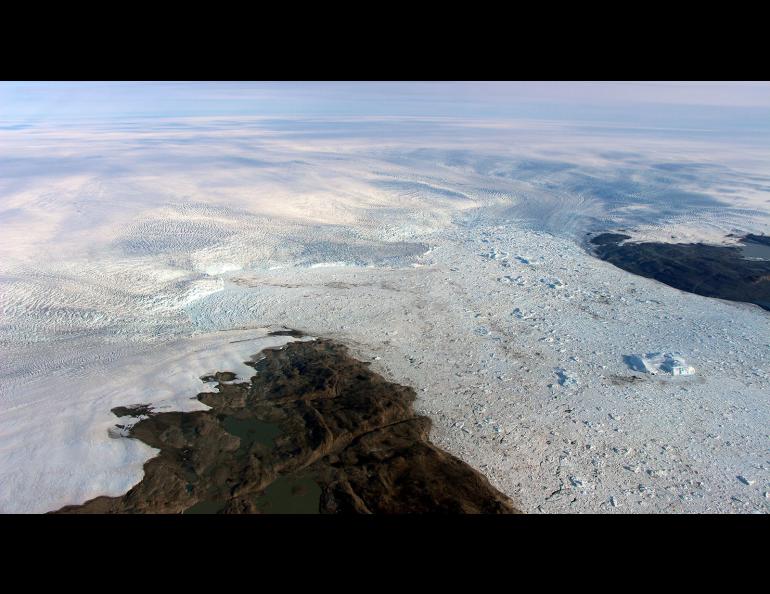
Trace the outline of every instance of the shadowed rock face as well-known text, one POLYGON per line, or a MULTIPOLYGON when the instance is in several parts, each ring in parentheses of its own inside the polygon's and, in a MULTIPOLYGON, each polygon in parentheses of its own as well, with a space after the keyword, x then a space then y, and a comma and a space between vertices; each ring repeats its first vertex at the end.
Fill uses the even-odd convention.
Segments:
MULTIPOLYGON (((55 513, 421 513, 517 513, 510 500, 467 464, 429 443, 430 419, 415 415, 411 407, 416 395, 411 388, 388 382, 348 355, 344 346, 328 340, 290 343, 281 349, 264 351, 265 358, 254 364, 257 373, 250 382, 229 385, 220 373, 219 393, 202 393, 196 397, 213 409, 207 411, 155 413, 139 406, 133 414, 150 415, 130 428, 131 436, 161 450, 159 455, 146 463, 144 479, 122 497, 98 497, 79 506, 68 506, 55 513)), ((123 406, 116 414, 124 415, 129 411, 123 406)))
POLYGON ((719 246, 696 243, 684 244, 651 242, 623 243, 629 236, 616 233, 603 233, 590 240, 595 255, 629 272, 659 281, 675 288, 704 296, 753 303, 770 311, 770 261, 745 258, 745 248, 770 245, 770 237, 749 234, 742 238, 739 246, 719 246))

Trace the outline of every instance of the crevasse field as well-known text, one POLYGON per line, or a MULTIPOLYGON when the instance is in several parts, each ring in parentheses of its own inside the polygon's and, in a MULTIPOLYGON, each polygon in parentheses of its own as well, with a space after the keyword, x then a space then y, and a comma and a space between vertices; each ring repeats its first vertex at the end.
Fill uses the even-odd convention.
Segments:
POLYGON ((95 117, 77 120, 0 122, 0 512, 44 512, 102 495, 119 495, 142 478, 142 466, 156 451, 135 440, 116 438, 114 406, 144 403, 167 409, 206 408, 192 397, 210 388, 198 378, 219 369, 249 376, 248 357, 292 338, 266 336, 268 329, 283 326, 342 341, 386 378, 416 387, 416 411, 433 419, 432 441, 479 469, 525 512, 770 512, 770 314, 755 306, 699 297, 623 271, 586 253, 585 233, 622 228, 635 239, 724 242, 728 233, 770 233, 770 146, 765 135, 732 135, 696 128, 683 129, 537 118, 359 114, 349 115, 260 116, 252 114, 95 117), (678 352, 696 369, 690 376, 647 375, 635 381, 626 357, 650 352, 678 352))

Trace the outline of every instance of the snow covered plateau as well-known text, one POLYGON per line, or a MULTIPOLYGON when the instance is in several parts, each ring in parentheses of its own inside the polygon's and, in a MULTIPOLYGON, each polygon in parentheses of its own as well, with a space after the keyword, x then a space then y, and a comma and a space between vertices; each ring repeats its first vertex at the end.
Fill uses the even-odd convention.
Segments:
POLYGON ((341 341, 387 379, 415 387, 416 411, 433 419, 432 441, 480 470, 524 512, 770 512, 770 314, 756 306, 700 297, 625 272, 590 255, 582 245, 587 232, 621 229, 636 239, 727 242, 728 233, 770 233, 770 151, 749 142, 728 145, 701 135, 665 136, 533 121, 483 122, 444 118, 320 118, 309 120, 211 117, 102 124, 0 127, 0 512, 44 512, 101 495, 120 495, 142 478, 142 465, 156 452, 136 440, 114 439, 112 407, 142 403, 184 410, 204 406, 191 398, 208 387, 198 378, 214 371, 250 372, 242 363, 261 349, 294 339, 267 335, 268 329, 282 326, 341 341), (637 355, 673 352, 686 361, 688 374, 646 373, 628 364, 637 355))

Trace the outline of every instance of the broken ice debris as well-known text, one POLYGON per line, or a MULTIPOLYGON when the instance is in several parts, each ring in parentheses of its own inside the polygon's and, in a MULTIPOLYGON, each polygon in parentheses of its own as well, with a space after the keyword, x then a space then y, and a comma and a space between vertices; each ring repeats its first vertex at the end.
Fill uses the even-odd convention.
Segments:
POLYGON ((514 284, 520 286, 524 286, 526 283, 525 279, 520 275, 515 278, 509 275, 502 277, 498 277, 497 281, 506 284, 514 284))
POLYGON ((524 280, 522 276, 513 277, 509 275, 503 277, 499 277, 497 280, 502 283, 507 284, 515 284, 519 286, 522 286, 526 284, 525 278, 524 280))
POLYGON ((554 277, 547 277, 539 280, 544 283, 550 288, 559 288, 565 286, 565 283, 561 279, 554 277))
POLYGON ((644 355, 624 355, 623 360, 629 368, 635 371, 652 374, 663 373, 676 376, 693 374, 695 371, 694 367, 688 365, 685 359, 678 353, 648 353, 644 355))
POLYGON ((494 247, 490 252, 482 254, 484 258, 492 260, 503 260, 508 258, 508 252, 503 251, 499 251, 494 247))
POLYGON ((516 307, 512 312, 511 316, 512 315, 518 319, 523 319, 529 316, 525 316, 525 315, 520 308, 516 307))
POLYGON ((555 372, 558 378, 558 383, 563 386, 574 386, 578 384, 577 379, 572 376, 567 370, 560 368, 556 368, 555 372))

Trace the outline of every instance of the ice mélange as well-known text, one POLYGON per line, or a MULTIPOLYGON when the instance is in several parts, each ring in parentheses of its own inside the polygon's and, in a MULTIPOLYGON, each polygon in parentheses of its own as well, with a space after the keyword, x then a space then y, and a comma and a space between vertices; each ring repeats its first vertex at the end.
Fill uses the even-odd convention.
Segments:
MULTIPOLYGON (((770 315, 755 305, 729 302, 685 292, 622 270, 591 255, 585 239, 603 233, 624 234, 634 241, 737 246, 741 237, 770 234, 766 131, 736 131, 723 119, 745 108, 735 97, 754 102, 754 89, 701 93, 712 101, 731 101, 709 131, 689 124, 676 105, 657 105, 647 121, 628 121, 616 110, 613 121, 585 121, 566 108, 543 113, 515 95, 562 94, 564 87, 482 86, 463 95, 464 113, 430 113, 431 86, 372 87, 354 107, 290 117, 278 113, 282 97, 297 97, 299 86, 267 86, 255 108, 216 111, 215 87, 166 85, 138 88, 124 82, 116 92, 127 106, 144 92, 207 97, 205 113, 154 113, 110 112, 93 92, 93 118, 63 112, 44 118, 10 102, 0 126, 0 340, 4 354, 0 363, 0 512, 45 512, 103 495, 120 496, 140 480, 142 465, 157 453, 140 442, 116 436, 113 409, 146 402, 167 411, 196 409, 196 394, 210 389, 200 378, 218 371, 249 372, 243 363, 269 343, 293 338, 268 336, 267 329, 285 326, 340 342, 389 381, 415 388, 415 412, 432 419, 431 442, 474 467, 524 512, 604 511, 649 512, 709 511, 768 512, 766 440, 770 315), (385 97, 414 88, 426 95, 416 106, 399 101, 400 113, 389 113, 385 97), (506 99, 493 109, 473 111, 494 93, 506 99), (499 105, 520 104, 520 113, 507 112, 499 105)), ((228 85, 227 97, 253 96, 249 85, 228 85)), ((84 93, 75 83, 56 88, 60 98, 71 96, 84 93)), ((5 85, 2 98, 32 93, 5 85)), ((699 105, 700 118, 712 117, 714 105, 699 105)), ((322 101, 338 102, 331 89, 322 101)))

